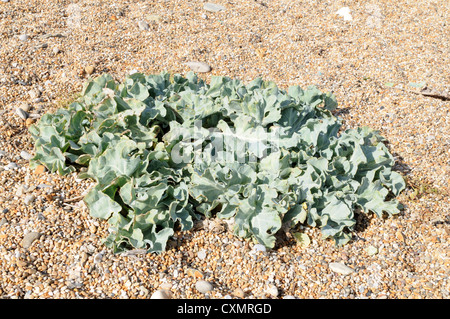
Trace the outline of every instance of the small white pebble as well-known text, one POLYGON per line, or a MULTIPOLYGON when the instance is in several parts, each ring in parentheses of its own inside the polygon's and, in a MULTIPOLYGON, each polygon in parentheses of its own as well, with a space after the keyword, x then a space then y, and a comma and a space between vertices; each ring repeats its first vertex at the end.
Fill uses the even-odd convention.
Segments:
POLYGON ((206 257, 206 251, 203 249, 201 250, 197 253, 197 257, 201 260, 204 260, 206 257))
POLYGON ((19 40, 24 41, 26 41, 28 39, 28 35, 24 34, 20 34, 22 35, 19 35, 19 40))

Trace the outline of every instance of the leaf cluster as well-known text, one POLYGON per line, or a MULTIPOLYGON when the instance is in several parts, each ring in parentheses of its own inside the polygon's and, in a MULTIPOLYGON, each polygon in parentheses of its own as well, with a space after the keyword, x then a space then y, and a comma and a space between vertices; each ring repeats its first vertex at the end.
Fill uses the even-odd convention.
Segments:
POLYGON ((35 155, 29 164, 33 167, 42 164, 52 172, 66 175, 82 165, 87 168, 78 177, 94 179, 96 184, 84 198, 92 216, 107 220, 112 231, 104 243, 116 252, 132 248, 146 249, 150 252, 162 252, 177 226, 187 231, 201 215, 229 219, 237 236, 254 240, 268 247, 274 247, 276 233, 284 224, 292 227, 300 223, 320 228, 324 238, 332 238, 339 246, 349 241, 356 221, 354 211, 372 212, 381 217, 399 213, 401 206, 395 198, 387 200, 388 194, 396 196, 406 187, 403 178, 391 168, 395 162, 378 133, 366 127, 340 131, 342 122, 331 113, 338 106, 334 95, 322 93, 313 86, 304 90, 297 85, 282 91, 275 83, 257 78, 248 84, 226 77, 213 77, 209 85, 190 72, 185 76, 163 73, 155 75, 131 74, 118 84, 110 75, 105 74, 86 83, 80 98, 67 107, 45 115, 29 129, 35 143, 35 155))

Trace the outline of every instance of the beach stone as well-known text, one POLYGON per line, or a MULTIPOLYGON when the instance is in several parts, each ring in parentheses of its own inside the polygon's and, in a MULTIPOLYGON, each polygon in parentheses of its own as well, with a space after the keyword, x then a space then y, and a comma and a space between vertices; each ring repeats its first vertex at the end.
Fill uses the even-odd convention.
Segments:
POLYGON ((150 28, 148 23, 144 21, 139 21, 138 24, 139 29, 145 31, 149 30, 150 28))
POLYGON ((104 254, 104 252, 100 252, 96 254, 93 259, 95 261, 93 262, 97 264, 100 263, 102 261, 104 254))
POLYGON ((172 295, 170 291, 165 289, 162 289, 155 291, 150 298, 151 299, 171 299, 172 295))
POLYGON ((265 246, 260 244, 256 244, 254 245, 252 250, 255 252, 260 252, 258 251, 264 252, 268 251, 267 250, 265 246))
POLYGON ((278 297, 279 292, 277 287, 274 285, 270 285, 266 291, 266 293, 273 297, 274 298, 278 297))
POLYGON ((31 99, 35 100, 36 99, 40 97, 41 93, 38 89, 33 89, 29 91, 28 92, 28 93, 31 99))
POLYGON ((203 278, 204 276, 199 270, 192 268, 188 268, 187 271, 187 275, 195 278, 203 278))
POLYGON ((86 66, 85 69, 84 69, 87 75, 91 75, 94 71, 95 67, 93 66, 86 66))
POLYGON ((42 43, 38 45, 34 48, 39 49, 43 49, 48 47, 48 44, 46 43, 42 43))
POLYGON ((165 282, 159 285, 161 291, 161 289, 163 290, 170 291, 171 288, 172 290, 172 284, 169 282, 165 282))
POLYGON ((195 286, 198 291, 205 294, 212 290, 213 290, 213 285, 207 281, 203 280, 200 280, 196 282, 195 286))
POLYGON ((202 62, 193 61, 185 63, 192 71, 199 73, 206 73, 211 71, 211 67, 206 63, 202 62))
POLYGON ((332 262, 330 263, 329 264, 329 268, 334 272, 344 275, 348 275, 356 271, 342 263, 336 262, 332 262))
POLYGON ((23 111, 28 112, 29 112, 30 108, 31 110, 31 104, 29 103, 24 103, 26 102, 22 103, 20 107, 23 111))
POLYGON ((25 120, 25 124, 27 127, 35 123, 36 121, 36 120, 32 118, 28 118, 25 120))
POLYGON ((28 205, 34 202, 35 198, 36 198, 35 195, 31 194, 30 194, 26 196, 25 197, 24 201, 25 205, 28 205))
POLYGON ((21 157, 26 160, 30 160, 33 156, 27 152, 25 151, 21 151, 20 154, 21 157))
POLYGON ((89 256, 86 252, 82 252, 80 256, 80 262, 83 267, 84 265, 87 261, 89 257, 89 256))
POLYGON ((23 109, 19 107, 20 108, 16 108, 16 113, 21 119, 25 120, 27 119, 29 115, 28 112, 24 111, 23 109))
POLYGON ((201 260, 204 260, 206 258, 206 254, 207 255, 205 250, 203 249, 201 250, 197 253, 197 257, 201 260))
POLYGON ((350 13, 351 12, 349 7, 342 7, 335 13, 343 17, 345 21, 351 21, 352 19, 352 17, 350 13))
POLYGON ((224 6, 212 3, 205 3, 203 8, 207 11, 212 12, 217 12, 226 10, 226 8, 224 6))
POLYGON ((365 248, 367 249, 365 249, 368 255, 371 256, 372 256, 378 253, 378 249, 375 247, 371 245, 369 246, 365 248))
POLYGON ((13 170, 19 168, 19 167, 16 163, 12 162, 9 163, 4 167, 9 170, 13 170))
POLYGON ((26 34, 22 34, 20 35, 19 36, 19 40, 24 41, 25 41, 30 37, 26 34))
POLYGON ((152 14, 152 15, 147 16, 147 18, 149 21, 153 21, 158 22, 161 20, 161 16, 160 16, 156 14, 152 14))
POLYGON ((15 193, 15 195, 19 197, 23 195, 26 191, 26 187, 24 185, 20 185, 17 189, 15 193))
POLYGON ((238 298, 244 298, 245 294, 244 290, 241 288, 237 288, 233 291, 233 295, 238 298))
POLYGON ((26 249, 28 249, 33 243, 36 240, 41 236, 41 233, 37 232, 28 232, 24 237, 22 241, 22 247, 26 249))
POLYGON ((34 173, 34 174, 38 175, 42 174, 46 171, 46 167, 43 165, 39 165, 35 168, 34 173))

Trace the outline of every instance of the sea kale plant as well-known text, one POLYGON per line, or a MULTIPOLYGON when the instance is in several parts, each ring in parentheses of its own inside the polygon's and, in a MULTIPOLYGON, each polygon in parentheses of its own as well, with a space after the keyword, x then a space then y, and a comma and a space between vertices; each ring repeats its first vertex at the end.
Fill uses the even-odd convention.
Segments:
POLYGON ((174 233, 174 229, 189 230, 201 215, 229 220, 235 234, 240 237, 251 239, 269 248, 275 246, 275 235, 284 224, 290 227, 302 224, 320 228, 324 238, 332 238, 339 246, 349 241, 356 222, 355 209, 382 217, 399 213, 402 205, 394 198, 406 187, 403 178, 392 169, 394 160, 378 133, 366 127, 341 131, 341 121, 331 113, 338 106, 334 95, 322 93, 313 86, 305 90, 296 85, 282 91, 275 83, 258 79, 247 84, 227 77, 212 77, 209 85, 191 72, 184 77, 163 72, 156 75, 132 74, 119 84, 109 75, 105 74, 87 82, 80 98, 65 108, 44 115, 29 131, 35 143, 35 155, 30 162, 31 168, 43 164, 50 171, 63 175, 83 168, 78 177, 93 179, 96 183, 84 199, 92 217, 108 220, 110 232, 104 243, 116 252, 134 248, 157 252, 165 251, 167 241, 174 233))

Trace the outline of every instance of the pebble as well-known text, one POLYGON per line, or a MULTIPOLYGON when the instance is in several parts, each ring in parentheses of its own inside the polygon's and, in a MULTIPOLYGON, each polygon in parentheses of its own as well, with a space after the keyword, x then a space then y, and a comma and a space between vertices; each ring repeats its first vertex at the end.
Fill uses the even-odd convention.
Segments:
POLYGON ((34 173, 34 174, 38 175, 42 174, 46 171, 46 167, 43 165, 39 165, 35 168, 34 173))
POLYGON ((244 245, 242 241, 239 240, 235 240, 233 243, 234 246, 238 248, 243 246, 244 245))
POLYGON ((24 34, 20 34, 22 35, 19 35, 19 40, 24 41, 25 41, 29 38, 28 35, 24 34))
POLYGON ((152 21, 156 21, 157 22, 161 20, 161 16, 160 16, 156 14, 151 14, 153 15, 147 16, 148 20, 152 21))
POLYGON ((28 112, 31 108, 31 104, 29 103, 22 103, 20 107, 23 111, 28 112))
POLYGON ((203 8, 207 11, 211 12, 215 12, 224 11, 226 8, 224 6, 212 3, 205 3, 203 8))
POLYGON ((5 167, 5 169, 12 170, 17 169, 19 167, 16 163, 12 162, 8 163, 5 167))
POLYGON ((26 160, 29 160, 34 156, 25 151, 21 151, 20 154, 21 157, 26 160))
POLYGON ((372 256, 378 253, 378 249, 375 247, 371 245, 369 246, 365 248, 367 249, 365 249, 368 255, 371 256, 372 256))
POLYGON ((152 295, 150 299, 171 299, 172 295, 170 291, 165 289, 159 289, 161 290, 156 290, 152 295))
POLYGON ((26 196, 25 197, 24 201, 25 205, 28 205, 34 202, 35 198, 36 198, 35 195, 31 194, 30 194, 26 196))
POLYGON ((266 291, 266 293, 273 297, 274 298, 278 297, 279 292, 277 287, 274 285, 270 285, 266 291))
POLYGON ((22 241, 22 247, 26 249, 28 249, 33 243, 36 240, 41 236, 41 233, 37 232, 28 232, 24 237, 22 241))
POLYGON ((193 61, 185 63, 192 71, 200 73, 206 73, 211 71, 211 67, 206 63, 202 62, 193 61))
POLYGON ((350 21, 352 20, 352 16, 351 16, 349 7, 341 7, 336 13, 344 18, 344 21, 350 21))
POLYGON ((47 43, 44 43, 40 44, 35 47, 36 49, 47 48, 48 46, 48 44, 47 43))
POLYGON ((332 262, 330 263, 329 264, 329 268, 334 272, 339 273, 343 275, 348 275, 356 271, 342 263, 338 262, 332 262))
POLYGON ((26 190, 26 188, 22 185, 18 187, 16 191, 15 195, 19 197, 23 195, 26 190))
POLYGON ((206 254, 207 255, 205 250, 203 249, 201 250, 197 253, 197 257, 201 260, 204 260, 206 258, 206 254))
POLYGON ((31 99, 36 99, 40 97, 41 93, 38 89, 33 89, 29 91, 28 92, 28 93, 31 99))
POLYGON ((86 252, 82 252, 80 256, 80 261, 81 265, 84 265, 87 261, 89 257, 89 256, 86 252))
POLYGON ((196 269, 192 268, 188 268, 187 271, 187 275, 195 278, 203 278, 204 276, 201 272, 196 269))
POLYGON ((24 111, 22 108, 18 107, 17 109, 16 107, 16 113, 21 119, 26 120, 29 116, 28 112, 24 111))
POLYGON ((196 282, 195 286, 198 291, 205 294, 213 290, 213 285, 209 282, 204 280, 200 280, 196 282))
POLYGON ((144 21, 139 21, 138 24, 139 29, 143 30, 144 31, 148 31, 150 28, 148 23, 144 21))
POLYGON ((60 49, 58 47, 54 47, 52 50, 52 51, 55 55, 59 53, 60 53, 60 49))
POLYGON ((94 72, 95 68, 94 66, 86 66, 85 69, 84 69, 87 75, 90 75, 94 72))
POLYGON ((260 244, 255 244, 253 247, 252 251, 257 252, 266 252, 267 250, 265 246, 260 244))
POLYGON ((94 257, 94 263, 100 263, 102 261, 104 254, 103 252, 99 252, 101 253, 97 253, 94 257))
POLYGON ((93 234, 95 234, 97 230, 97 227, 95 225, 91 225, 89 228, 90 232, 93 234))
POLYGON ((233 295, 238 298, 243 298, 245 297, 245 293, 243 289, 239 287, 237 288, 233 291, 233 295))
POLYGON ((161 291, 161 289, 165 290, 170 291, 171 287, 172 289, 172 284, 168 282, 165 282, 163 283, 159 286, 161 291))

